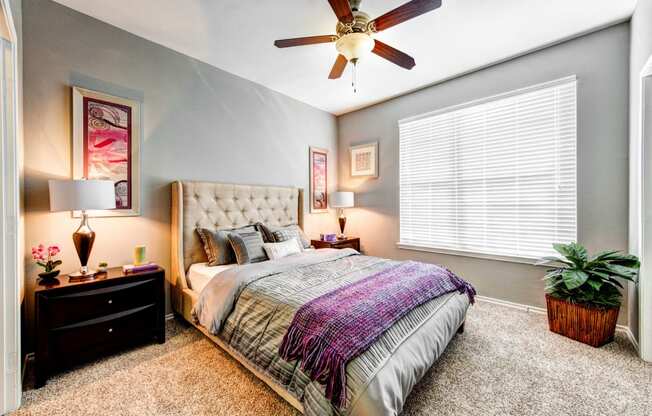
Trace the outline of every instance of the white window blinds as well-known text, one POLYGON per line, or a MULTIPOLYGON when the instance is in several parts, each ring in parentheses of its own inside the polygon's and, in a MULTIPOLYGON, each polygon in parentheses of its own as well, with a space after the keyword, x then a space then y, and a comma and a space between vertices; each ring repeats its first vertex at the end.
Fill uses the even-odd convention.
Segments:
POLYGON ((400 121, 400 247, 449 252, 467 252, 492 256, 531 259, 552 253, 551 243, 576 241, 576 78, 571 77, 498 96, 400 121))

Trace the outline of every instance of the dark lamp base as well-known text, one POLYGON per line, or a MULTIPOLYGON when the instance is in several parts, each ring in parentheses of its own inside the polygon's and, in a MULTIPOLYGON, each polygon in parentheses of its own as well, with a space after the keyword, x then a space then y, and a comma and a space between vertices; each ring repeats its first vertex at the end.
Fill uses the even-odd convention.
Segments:
POLYGON ((346 217, 342 215, 338 218, 338 220, 340 228, 340 235, 337 237, 341 236, 344 236, 344 231, 346 223, 346 217))

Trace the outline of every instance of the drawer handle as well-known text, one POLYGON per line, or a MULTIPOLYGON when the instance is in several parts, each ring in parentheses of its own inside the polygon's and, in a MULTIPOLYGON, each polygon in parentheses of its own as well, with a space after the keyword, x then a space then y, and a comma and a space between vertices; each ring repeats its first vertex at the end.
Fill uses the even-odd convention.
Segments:
POLYGON ((113 331, 113 328, 109 328, 108 331, 110 333, 114 332, 113 331))
POLYGON ((108 304, 112 304, 113 303, 112 299, 109 299, 108 302, 108 304))

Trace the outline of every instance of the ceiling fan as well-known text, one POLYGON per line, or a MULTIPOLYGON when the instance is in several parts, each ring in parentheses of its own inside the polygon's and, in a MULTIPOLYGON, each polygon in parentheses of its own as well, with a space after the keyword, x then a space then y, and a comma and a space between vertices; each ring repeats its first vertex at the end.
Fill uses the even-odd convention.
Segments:
POLYGON ((326 35, 276 40, 273 44, 279 48, 291 47, 334 42, 339 54, 329 75, 329 79, 337 79, 341 77, 349 61, 354 65, 353 86, 355 92, 355 68, 359 60, 371 52, 397 65, 409 70, 415 66, 415 60, 410 56, 372 37, 376 33, 441 7, 442 0, 412 0, 395 9, 384 14, 376 19, 370 20, 369 15, 359 10, 361 0, 328 0, 338 19, 336 27, 336 35, 326 35))

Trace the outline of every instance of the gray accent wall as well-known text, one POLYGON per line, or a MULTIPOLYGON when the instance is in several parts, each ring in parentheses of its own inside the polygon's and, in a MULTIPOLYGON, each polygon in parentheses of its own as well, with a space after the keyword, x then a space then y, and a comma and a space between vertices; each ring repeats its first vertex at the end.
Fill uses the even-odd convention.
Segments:
MULTIPOLYGON (((63 272, 71 272, 80 266, 70 237, 80 223, 68 213, 49 213, 47 179, 70 177, 72 170, 71 84, 142 101, 144 132, 141 145, 142 163, 142 216, 132 218, 99 218, 89 221, 97 234, 90 265, 106 259, 112 267, 131 263, 133 246, 145 243, 149 259, 168 269, 170 260, 170 182, 179 179, 293 186, 303 187, 308 195, 308 159, 309 145, 330 149, 329 184, 336 189, 337 119, 332 115, 119 29, 48 0, 23 0, 25 151, 25 244, 27 254, 38 242, 62 244, 63 272)), ((306 233, 314 236, 324 229, 335 229, 336 223, 332 215, 305 213, 306 233)), ((33 290, 37 270, 26 257, 26 316, 30 333, 33 325, 33 290)))
MULTIPOLYGON (((356 191, 356 208, 348 210, 347 234, 360 236, 363 249, 367 254, 400 259, 412 259, 443 264, 474 284, 480 295, 537 307, 545 307, 542 278, 546 269, 530 265, 461 256, 447 255, 399 249, 396 244, 399 240, 398 157, 398 121, 404 118, 520 88, 572 75, 578 76, 578 239, 591 251, 606 249, 626 250, 628 246, 628 199, 629 65, 630 32, 628 22, 540 50, 374 106, 338 117, 339 137, 339 189, 356 191), (351 178, 349 166, 349 146, 379 140, 379 179, 351 178)), ((627 324, 626 300, 621 312, 620 323, 627 324)))
MULTIPOLYGON (((650 255, 650 251, 643 251, 644 247, 639 247, 641 232, 647 233, 643 236, 646 241, 650 241, 652 231, 649 224, 644 229, 640 229, 641 223, 637 220, 641 214, 649 217, 649 212, 640 213, 644 202, 648 211, 652 193, 650 181, 642 181, 644 185, 642 199, 637 191, 641 184, 641 159, 647 168, 644 172, 648 173, 652 158, 648 141, 652 138, 645 138, 644 148, 648 151, 641 156, 641 135, 640 117, 641 105, 640 74, 649 57, 652 56, 652 0, 639 0, 631 21, 630 102, 631 161, 630 178, 630 247, 636 252, 646 258, 650 255)), ((636 339, 639 340, 639 314, 638 291, 636 286, 630 284, 629 289, 630 297, 628 306, 630 327, 636 339)), ((641 271, 641 279, 650 279, 651 272, 645 261, 641 271)), ((650 223, 649 219, 645 222, 650 223)))

